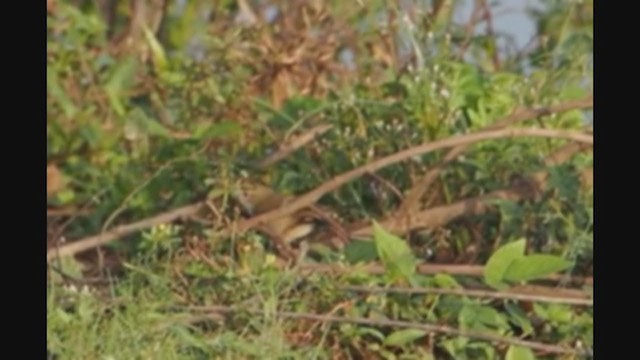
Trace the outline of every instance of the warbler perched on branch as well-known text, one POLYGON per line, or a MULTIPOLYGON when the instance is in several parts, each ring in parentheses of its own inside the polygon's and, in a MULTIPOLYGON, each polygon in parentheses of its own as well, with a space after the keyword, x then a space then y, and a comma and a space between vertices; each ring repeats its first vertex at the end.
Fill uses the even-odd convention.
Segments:
MULTIPOLYGON (((324 211, 315 205, 295 211, 291 214, 270 220, 257 228, 276 241, 290 247, 299 241, 307 239, 319 229, 328 225, 333 232, 338 234, 341 241, 345 241, 347 236, 344 229, 324 211)), ((233 195, 247 216, 256 216, 284 206, 295 198, 277 193, 270 187, 260 182, 247 180, 240 183, 233 195)), ((333 247, 341 248, 343 244, 332 242, 333 247)))

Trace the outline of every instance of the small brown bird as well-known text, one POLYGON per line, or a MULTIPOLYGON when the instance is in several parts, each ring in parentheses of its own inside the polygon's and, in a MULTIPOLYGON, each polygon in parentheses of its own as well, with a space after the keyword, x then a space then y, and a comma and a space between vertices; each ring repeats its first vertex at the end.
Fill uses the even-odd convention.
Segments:
MULTIPOLYGON (((266 233, 275 240, 282 242, 286 246, 290 246, 301 240, 308 238, 323 224, 329 224, 333 230, 339 232, 343 239, 345 230, 325 213, 316 206, 309 206, 311 207, 301 209, 289 215, 274 219, 262 225, 259 229, 266 233)), ((269 187, 263 184, 256 182, 244 181, 234 195, 247 215, 254 216, 268 212, 285 205, 294 198, 277 193, 269 187)), ((342 244, 331 244, 335 247, 341 247, 342 244)))
MULTIPOLYGON (((234 195, 237 200, 243 209, 248 215, 253 216, 259 215, 271 211, 284 205, 293 198, 277 193, 267 186, 256 182, 247 182, 242 183, 239 190, 234 195)), ((273 236, 277 236, 280 240, 289 245, 307 236, 313 232, 317 224, 311 215, 306 211, 301 210, 290 215, 271 220, 263 226, 263 230, 273 236)))

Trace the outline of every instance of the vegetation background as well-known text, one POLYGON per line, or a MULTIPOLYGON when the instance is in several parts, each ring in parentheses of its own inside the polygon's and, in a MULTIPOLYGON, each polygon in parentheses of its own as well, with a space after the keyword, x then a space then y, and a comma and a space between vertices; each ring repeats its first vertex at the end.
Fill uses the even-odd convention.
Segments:
POLYGON ((539 1, 525 12, 535 24, 535 34, 524 47, 493 26, 497 3, 486 1, 190 0, 47 0, 47 139, 48 253, 58 255, 93 234, 116 234, 112 240, 70 256, 51 256, 48 278, 47 343, 52 359, 209 359, 213 358, 424 359, 491 359, 580 358, 589 356, 593 341, 592 276, 593 236, 592 139, 593 1, 539 1), (418 145, 458 139, 470 134, 480 135, 475 142, 418 154, 366 173, 320 194, 320 204, 371 241, 353 240, 341 252, 319 247, 315 257, 291 267, 282 267, 268 238, 255 231, 228 232, 242 221, 229 200, 229 189, 243 178, 260 178, 282 193, 303 194, 329 183, 339 175, 418 145), (255 165, 320 128, 321 133, 269 167, 255 165), (159 222, 157 217, 207 199, 207 209, 159 222), (132 231, 117 233, 129 224, 143 224, 132 231), (461 6, 470 10, 465 18, 458 15, 461 6))

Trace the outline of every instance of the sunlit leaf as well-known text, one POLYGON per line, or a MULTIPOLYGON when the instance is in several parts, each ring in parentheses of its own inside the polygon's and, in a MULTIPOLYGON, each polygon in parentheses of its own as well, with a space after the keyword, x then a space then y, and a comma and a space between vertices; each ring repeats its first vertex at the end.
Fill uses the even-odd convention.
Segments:
POLYGON ((153 59, 153 63, 156 68, 156 71, 161 74, 166 70, 168 64, 165 52, 162 46, 157 39, 153 33, 145 26, 143 26, 143 30, 147 41, 150 47, 153 59))
POLYGON ((426 335, 426 333, 424 330, 414 329, 402 329, 394 332, 387 336, 384 341, 384 345, 391 346, 403 346, 412 342, 426 335))
POLYGON ((389 233, 374 221, 374 239, 379 257, 384 265, 388 275, 393 281, 400 280, 410 282, 416 270, 417 262, 413 254, 406 241, 389 233))
POLYGON ((508 349, 504 360, 535 360, 536 357, 531 349, 524 347, 512 345, 508 349))
POLYGON ((504 279, 516 282, 543 278, 554 273, 564 270, 571 267, 572 263, 560 257, 542 254, 535 254, 516 259, 512 262, 504 272, 504 279))
POLYGON ((491 286, 498 289, 503 289, 507 287, 504 277, 505 273, 509 267, 514 261, 523 257, 526 243, 525 238, 505 245, 504 245, 493 254, 486 264, 484 270, 484 278, 486 283, 491 286))

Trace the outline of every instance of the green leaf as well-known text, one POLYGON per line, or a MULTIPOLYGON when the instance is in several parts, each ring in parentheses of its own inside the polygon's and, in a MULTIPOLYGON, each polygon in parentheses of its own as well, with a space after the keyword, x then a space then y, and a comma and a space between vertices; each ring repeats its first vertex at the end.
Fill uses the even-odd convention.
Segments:
POLYGON ((539 254, 535 254, 514 260, 504 273, 504 279, 515 282, 532 280, 534 279, 543 278, 549 275, 566 269, 572 266, 572 263, 560 257, 551 255, 539 254))
POLYGON ((348 243, 345 247, 344 252, 346 259, 349 263, 354 264, 360 262, 368 262, 376 260, 378 256, 375 243, 374 242, 368 241, 360 241, 356 240, 348 243))
POLYGON ((485 331, 507 330, 508 324, 503 315, 493 308, 488 306, 483 306, 474 304, 470 304, 463 307, 460 312, 458 318, 459 322, 463 328, 485 331))
POLYGON ((167 64, 168 64, 165 52, 162 46, 157 39, 153 33, 147 27, 143 25, 143 29, 145 37, 150 47, 153 58, 153 63, 156 69, 159 74, 163 73, 166 68, 167 70, 167 64))
MULTIPOLYGON (((83 274, 82 272, 83 268, 83 265, 73 257, 62 257, 57 261, 60 261, 59 266, 62 271, 67 275, 78 278, 82 278, 83 274)), ((56 272, 51 272, 52 276, 57 280, 59 279, 63 279, 61 275, 56 272)))
POLYGON ((426 335, 425 331, 417 329, 404 329, 391 333, 384 341, 384 345, 391 346, 402 346, 410 343, 426 335))
POLYGON ((369 327, 358 327, 356 332, 360 335, 364 335, 364 336, 368 335, 373 337, 382 342, 385 338, 384 334, 379 330, 375 328, 369 327))
POLYGON ((534 354, 531 349, 525 347, 515 346, 510 346, 505 356, 505 360, 534 360, 537 358, 534 354))
POLYGON ((570 84, 561 89, 558 98, 564 100, 571 100, 580 99, 586 96, 587 92, 583 86, 579 86, 576 84, 570 84))
POLYGON ((106 83, 104 87, 110 101, 112 107, 118 115, 123 116, 126 112, 121 99, 124 91, 133 85, 138 64, 135 58, 130 57, 117 64, 107 83, 106 83))
POLYGON ((402 280, 410 282, 416 270, 417 261, 413 255, 410 248, 404 240, 391 234, 386 231, 376 222, 374 222, 374 240, 379 257, 384 265, 388 275, 392 281, 402 280))
POLYGON ((461 288, 461 287, 457 280, 452 276, 448 274, 442 273, 440 274, 436 274, 433 278, 433 283, 439 287, 448 288, 461 288))
POLYGON ((166 137, 170 137, 171 135, 169 130, 168 130, 154 119, 150 118, 141 108, 134 108, 128 115, 125 124, 125 132, 128 139, 135 139, 146 136, 151 135, 166 137))
POLYGON ((198 139, 218 138, 225 137, 230 137, 238 135, 242 132, 242 128, 237 122, 231 121, 223 121, 218 123, 212 124, 208 124, 200 126, 195 130, 194 137, 198 139))
POLYGON ((55 319, 61 321, 64 325, 69 324, 74 320, 73 316, 62 308, 56 306, 54 316, 55 314, 55 319))
POLYGON ((147 134, 159 136, 164 137, 171 137, 170 131, 157 121, 145 114, 139 118, 140 121, 147 134))
POLYGON ((518 306, 512 303, 505 303, 505 308, 509 314, 509 321, 522 329, 523 333, 522 335, 525 336, 532 334, 534 330, 532 325, 525 312, 518 306))
POLYGON ((47 89, 49 93, 59 104, 63 111, 67 117, 73 117, 77 113, 77 109, 71 99, 67 95, 62 87, 61 87, 57 77, 55 71, 51 66, 47 66, 47 89))
POLYGON ((495 252, 488 261, 484 269, 484 279, 487 284, 497 289, 504 289, 508 286, 504 282, 504 277, 505 273, 511 264, 516 260, 524 257, 525 243, 525 239, 520 239, 520 240, 504 245, 495 252))
POLYGON ((62 190, 56 194, 56 200, 60 203, 64 205, 64 204, 68 204, 72 203, 75 199, 76 198, 75 193, 72 189, 64 189, 62 190))
POLYGON ((562 304, 540 304, 534 303, 534 313, 541 318, 555 324, 567 324, 572 323, 574 317, 573 312, 570 306, 562 304))

